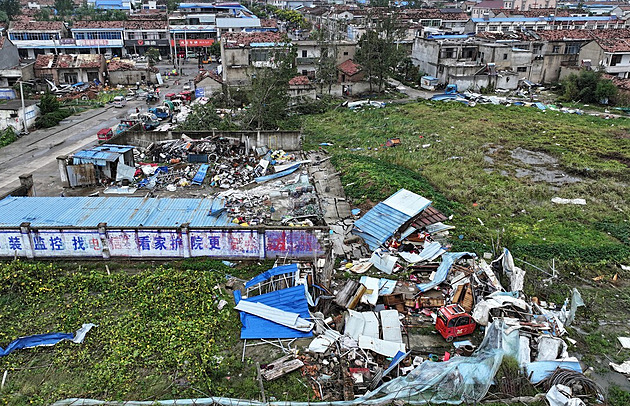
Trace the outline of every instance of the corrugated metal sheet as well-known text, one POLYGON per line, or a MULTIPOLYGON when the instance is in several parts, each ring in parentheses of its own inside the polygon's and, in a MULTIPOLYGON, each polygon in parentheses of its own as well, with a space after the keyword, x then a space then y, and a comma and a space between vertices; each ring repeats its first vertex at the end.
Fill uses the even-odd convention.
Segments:
MULTIPOLYGON (((252 297, 245 299, 241 299, 241 292, 237 290, 234 293, 235 302, 238 303, 242 300, 257 303, 261 303, 282 310, 299 314, 301 318, 307 319, 311 318, 308 307, 308 303, 306 299, 304 286, 300 285, 252 297)), ((247 313, 240 312, 240 318, 243 326, 241 330, 241 339, 260 339, 283 338, 293 338, 310 337, 313 335, 312 331, 306 332, 299 331, 247 313)))
POLYGON ((256 276, 248 281, 245 285, 246 288, 256 285, 269 279, 274 276, 284 274, 297 272, 298 269, 297 264, 282 265, 284 266, 275 267, 256 276))
POLYGON ((93 148, 79 151, 73 154, 73 162, 76 164, 93 163, 100 166, 104 166, 106 162, 113 162, 123 154, 136 148, 132 146, 124 145, 105 144, 93 148))
POLYGON ((32 227, 60 226, 96 227, 100 223, 107 223, 108 227, 177 227, 187 222, 193 227, 231 226, 226 212, 221 210, 224 206, 224 201, 220 199, 108 197, 8 197, 0 202, 0 226, 18 227, 22 222, 30 222, 32 227), (219 215, 209 215, 217 211, 219 215))
POLYGON ((375 250, 389 238, 404 224, 420 213, 431 204, 431 201, 405 189, 401 189, 384 201, 378 204, 361 218, 355 222, 355 226, 352 233, 363 238, 371 250, 375 250))

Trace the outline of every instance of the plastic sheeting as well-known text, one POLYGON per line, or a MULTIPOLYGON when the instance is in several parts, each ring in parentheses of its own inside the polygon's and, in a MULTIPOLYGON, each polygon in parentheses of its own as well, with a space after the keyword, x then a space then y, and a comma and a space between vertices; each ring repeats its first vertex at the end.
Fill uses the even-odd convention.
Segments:
POLYGON ((465 256, 476 257, 476 254, 467 252, 457 252, 455 253, 446 253, 442 255, 442 261, 435 274, 434 279, 430 282, 422 284, 417 285, 421 292, 425 292, 437 286, 445 281, 452 266, 456 261, 465 256))
POLYGON ((432 261, 436 259, 446 251, 439 242, 430 242, 432 243, 425 244, 423 250, 418 254, 411 253, 407 252, 400 252, 399 255, 406 261, 411 264, 424 261, 432 261))
POLYGON ((528 304, 523 300, 515 297, 515 292, 494 292, 476 305, 471 315, 473 318, 479 325, 484 326, 488 324, 489 320, 489 312, 493 309, 502 307, 508 305, 512 305, 524 311, 528 311, 528 304))
POLYGON ((386 404, 396 400, 415 405, 431 403, 436 404, 460 404, 464 402, 473 403, 478 402, 485 396, 505 355, 516 357, 518 351, 519 333, 514 331, 507 335, 502 320, 497 320, 487 328, 486 335, 479 348, 471 357, 455 357, 445 362, 424 362, 406 376, 395 378, 363 396, 350 401, 316 402, 302 402, 280 401, 264 403, 257 401, 218 397, 191 399, 114 402, 101 401, 88 399, 68 399, 56 402, 52 406, 89 406, 104 405, 149 406, 159 405, 166 406, 209 406, 215 404, 229 406, 333 406, 378 405, 386 404))
POLYGON ((82 326, 75 334, 71 333, 52 333, 33 335, 19 338, 10 343, 5 349, 0 348, 0 356, 5 356, 18 349, 31 348, 39 346, 52 346, 64 340, 69 340, 78 344, 82 343, 88 331, 96 325, 90 323, 88 324, 83 324, 82 326))

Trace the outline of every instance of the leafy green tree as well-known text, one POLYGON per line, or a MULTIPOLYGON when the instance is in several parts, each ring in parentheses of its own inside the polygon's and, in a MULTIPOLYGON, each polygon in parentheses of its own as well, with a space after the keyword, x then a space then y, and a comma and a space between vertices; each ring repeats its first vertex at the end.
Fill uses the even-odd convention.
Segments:
POLYGON ((571 74, 561 81, 562 95, 562 99, 569 101, 578 101, 584 103, 599 103, 603 101, 607 103, 617 95, 618 91, 616 87, 611 80, 602 77, 602 72, 584 69, 577 74, 571 74))
POLYGON ((403 32, 403 28, 398 24, 393 15, 380 19, 376 26, 367 30, 365 34, 361 37, 358 43, 359 47, 355 56, 355 61, 362 66, 368 76, 370 83, 370 91, 373 91, 373 85, 377 84, 379 93, 382 90, 385 80, 393 71, 403 56, 403 51, 398 48, 396 42, 402 38, 403 32))
POLYGON ((217 129, 221 127, 222 119, 216 112, 216 108, 213 103, 208 103, 204 105, 194 105, 189 115, 187 116, 185 121, 178 126, 178 130, 183 131, 198 131, 212 129, 217 129))
POLYGON ((8 23, 9 22, 9 18, 7 14, 4 10, 0 10, 0 22, 8 23))
POLYGON ((74 4, 72 0, 55 0, 54 5, 54 9, 57 11, 58 15, 66 15, 71 14, 74 9, 74 4))
POLYGON ((151 66, 155 65, 160 59, 160 53, 158 49, 154 48, 150 48, 146 51, 145 55, 148 57, 149 65, 151 66))
POLYGON ((250 104, 246 111, 244 121, 245 127, 253 129, 273 129, 282 127, 282 123, 287 117, 287 110, 289 103, 289 80, 296 75, 296 70, 293 64, 295 57, 295 52, 292 47, 288 46, 275 51, 271 60, 273 67, 257 68, 251 73, 252 79, 251 90, 249 94, 250 104))
POLYGON ((7 20, 10 20, 21 13, 21 6, 18 0, 0 0, 0 10, 7 14, 7 20))
POLYGON ((317 65, 316 77, 320 85, 320 92, 326 86, 330 95, 332 86, 337 80, 337 48, 334 44, 331 46, 326 46, 326 44, 322 44, 321 48, 320 56, 317 61, 317 65))
POLYGON ((39 105, 40 111, 42 115, 43 115, 57 111, 60 107, 59 101, 56 96, 50 93, 46 93, 41 97, 39 105))
POLYGON ((210 47, 209 48, 209 53, 216 58, 220 57, 221 53, 220 49, 220 45, 219 41, 214 41, 210 47))
POLYGON ((607 105, 609 101, 615 98, 618 93, 618 89, 612 81, 607 79, 601 79, 597 84, 595 91, 595 97, 597 101, 601 103, 605 100, 607 105))

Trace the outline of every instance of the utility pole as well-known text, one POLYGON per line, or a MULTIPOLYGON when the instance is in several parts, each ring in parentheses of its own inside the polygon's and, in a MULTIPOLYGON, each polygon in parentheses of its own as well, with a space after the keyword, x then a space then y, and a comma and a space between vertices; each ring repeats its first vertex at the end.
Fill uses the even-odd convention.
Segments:
POLYGON ((23 89, 23 84, 22 80, 19 81, 20 87, 21 104, 22 110, 22 117, 23 121, 24 131, 25 134, 29 134, 27 126, 26 118, 25 113, 25 107, 23 89))

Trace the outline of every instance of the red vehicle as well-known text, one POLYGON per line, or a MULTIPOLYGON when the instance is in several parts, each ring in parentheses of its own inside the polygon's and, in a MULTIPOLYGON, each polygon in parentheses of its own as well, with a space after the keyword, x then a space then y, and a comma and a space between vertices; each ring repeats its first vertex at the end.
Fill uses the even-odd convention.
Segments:
POLYGON ((190 103, 194 97, 194 93, 193 92, 189 90, 186 90, 181 92, 180 91, 179 95, 182 96, 182 100, 186 102, 190 103))
POLYGON ((436 327, 438 331, 444 338, 448 342, 452 342, 455 337, 464 336, 473 333, 476 327, 476 323, 472 317, 458 304, 452 304, 439 309, 437 314, 436 327))
POLYGON ((171 100, 176 96, 178 95, 175 93, 168 93, 166 94, 165 94, 164 98, 167 100, 171 100))
POLYGON ((106 141, 110 140, 113 136, 114 134, 112 130, 112 128, 104 128, 100 130, 99 130, 97 134, 98 140, 101 141, 106 141))

